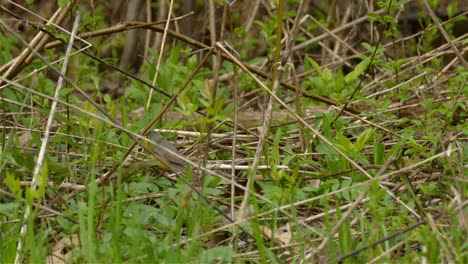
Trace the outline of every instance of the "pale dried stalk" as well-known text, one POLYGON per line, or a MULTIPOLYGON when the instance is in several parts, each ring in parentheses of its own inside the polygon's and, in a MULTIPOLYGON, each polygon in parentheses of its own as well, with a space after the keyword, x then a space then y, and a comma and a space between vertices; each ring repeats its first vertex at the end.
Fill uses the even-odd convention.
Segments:
MULTIPOLYGON (((250 189, 251 189, 260 160, 265 140, 268 134, 273 110, 274 103, 273 96, 270 96, 267 108, 264 116, 264 120, 259 138, 258 143, 253 162, 252 161, 251 169, 249 172, 249 177, 246 185, 246 189, 239 211, 238 219, 243 219, 246 215, 247 209, 247 205, 250 194, 250 189)), ((279 80, 281 79, 282 71, 282 66, 278 67, 277 77, 274 83, 271 91, 271 95, 275 95, 278 89, 279 85, 279 80)))
MULTIPOLYGON (((75 223, 78 223, 78 221, 72 218, 70 218, 55 210, 47 206, 39 204, 35 204, 35 206, 39 207, 42 210, 46 212, 50 213, 54 215, 63 217, 75 223)), ((12 194, 4 190, 0 189, 0 194, 13 199, 17 198, 12 194)), ((23 198, 20 199, 22 200, 20 201, 25 202, 25 199, 23 198)), ((4 221, 3 223, 5 223, 4 221)), ((19 219, 18 220, 19 222, 19 219)))
MULTIPOLYGON (((331 148, 337 153, 367 177, 372 180, 373 176, 371 175, 358 164, 342 151, 338 148, 325 137, 320 132, 315 129, 309 124, 301 117, 289 106, 285 103, 263 84, 256 76, 251 73, 247 67, 229 52, 224 48, 220 42, 216 43, 216 47, 222 50, 225 54, 228 57, 236 64, 246 73, 263 89, 273 98, 285 109, 297 120, 301 123, 323 142, 331 148)), ((393 198, 410 212, 416 216, 416 217, 421 218, 413 209, 403 202, 403 201, 387 188, 381 184, 378 185, 383 189, 393 198)))
MULTIPOLYGON (((40 175, 40 171, 42 167, 46 152, 50 133, 50 129, 51 129, 58 103, 56 99, 59 99, 61 90, 63 86, 64 80, 61 75, 58 80, 57 86, 54 97, 55 101, 53 101, 51 107, 49 116, 47 121, 45 130, 42 139, 42 143, 34 169, 30 188, 33 190, 37 190, 40 175)), ((21 229, 20 234, 18 241, 15 260, 15 264, 19 264, 21 262, 21 258, 23 243, 22 243, 25 238, 27 231, 27 225, 28 219, 31 217, 32 205, 27 203, 24 215, 24 223, 21 229)), ((62 66, 61 72, 64 76, 67 70, 67 69, 70 56, 75 38, 76 33, 81 17, 80 13, 77 13, 73 26, 69 43, 66 51, 65 56, 64 62, 62 66)))
MULTIPOLYGON (((169 7, 168 16, 165 27, 159 55, 154 76, 152 83, 153 86, 155 86, 158 76, 161 60, 162 62, 162 57, 164 52, 167 34, 169 28, 170 20, 172 13, 173 4, 174 0, 171 0, 169 7)), ((146 106, 147 109, 149 109, 154 91, 155 90, 151 89, 148 98, 146 106)))
MULTIPOLYGON (((214 0, 210 0, 208 1, 209 9, 209 23, 210 35, 210 39, 211 47, 212 45, 213 47, 217 40, 216 33, 216 22, 215 9, 215 5, 214 0)), ((214 72, 216 71, 218 62, 215 58, 213 61, 213 63, 212 68, 214 72)))
MULTIPOLYGON (((316 256, 324 249, 328 243, 329 240, 337 233, 339 229, 345 222, 360 203, 362 203, 370 188, 369 184, 365 184, 366 190, 362 192, 362 193, 355 202, 353 202, 351 206, 349 208, 344 215, 332 229, 330 235, 325 238, 320 244, 313 252, 313 254, 310 254, 307 258, 306 256, 306 260, 315 255, 316 256)), ((383 174, 387 169, 394 161, 395 159, 392 157, 387 160, 385 164, 381 167, 376 175, 377 177, 383 174)))
POLYGON ((357 184, 324 194, 313 197, 305 200, 299 201, 293 204, 289 204, 274 208, 268 211, 246 218, 245 218, 209 231, 196 237, 188 239, 187 240, 177 244, 174 244, 174 246, 179 246, 193 240, 198 240, 202 238, 223 230, 230 228, 234 225, 238 225, 245 222, 272 214, 278 211, 281 211, 289 209, 294 206, 296 207, 317 201, 321 200, 329 196, 332 196, 343 192, 352 190, 352 189, 365 186, 374 180, 377 181, 383 181, 388 179, 402 172, 413 170, 418 167, 422 165, 433 161, 441 157, 448 156, 455 152, 457 152, 461 149, 459 147, 448 150, 440 153, 414 164, 396 171, 391 172, 357 184))
POLYGON ((440 32, 443 36, 461 63, 465 69, 468 68, 468 65, 458 49, 450 38, 448 34, 442 26, 441 24, 435 15, 433 11, 427 2, 427 0, 422 1, 427 11, 427 12, 433 21, 437 26, 440 32))
MULTIPOLYGON (((147 56, 151 41, 151 30, 147 29, 146 32, 144 48, 144 56, 143 54, 144 61, 147 57, 147 56)), ((146 22, 148 23, 152 22, 152 17, 151 0, 147 0, 145 1, 146 15, 146 22)))
POLYGON ((406 243, 411 240, 411 237, 406 240, 403 240, 397 243, 393 246, 388 249, 378 256, 372 259, 367 263, 370 264, 378 263, 379 260, 392 252, 406 243))
MULTIPOLYGON (((34 57, 30 48, 27 48, 22 51, 20 55, 12 61, 12 63, 4 74, 3 77, 6 79, 13 79, 34 57)), ((50 36, 45 33, 41 31, 36 35, 30 43, 29 46, 38 51, 43 49, 50 36)), ((53 16, 48 20, 46 25, 52 25, 61 23, 68 12, 71 5, 66 5, 65 7, 57 9, 53 16)), ((11 3, 21 8, 23 8, 17 4, 11 1, 11 3)), ((4 84, 1 80, 0 82, 0 87, 4 84)))

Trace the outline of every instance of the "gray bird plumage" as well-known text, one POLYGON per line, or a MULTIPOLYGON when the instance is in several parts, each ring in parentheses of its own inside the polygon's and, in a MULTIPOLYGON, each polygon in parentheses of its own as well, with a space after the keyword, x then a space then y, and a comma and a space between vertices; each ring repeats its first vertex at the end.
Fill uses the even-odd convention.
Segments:
POLYGON ((154 142, 162 146, 163 147, 156 146, 152 146, 153 151, 158 155, 160 159, 167 161, 167 162, 171 164, 165 164, 171 167, 179 172, 186 172, 186 162, 178 156, 183 156, 183 154, 170 142, 163 137, 159 132, 155 131, 150 131, 148 134, 148 138, 154 142))

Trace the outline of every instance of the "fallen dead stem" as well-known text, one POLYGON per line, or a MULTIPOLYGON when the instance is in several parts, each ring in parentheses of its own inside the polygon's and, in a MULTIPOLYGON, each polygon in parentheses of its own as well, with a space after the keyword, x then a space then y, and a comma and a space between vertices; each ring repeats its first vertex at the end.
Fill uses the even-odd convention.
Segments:
MULTIPOLYGON (((84 39, 93 37, 113 34, 137 28, 151 29, 157 32, 165 32, 171 36, 203 50, 209 50, 210 47, 202 43, 195 40, 184 35, 171 30, 165 30, 164 28, 154 25, 155 23, 132 22, 128 22, 110 28, 94 32, 85 33, 78 35, 84 39)), ((330 105, 339 105, 334 101, 325 97, 311 94, 288 83, 281 80, 281 85, 286 88, 293 91, 299 91, 301 95, 330 105)), ((264 78, 268 78, 268 74, 259 70, 252 66, 246 65, 249 70, 260 76, 264 78)), ((57 47, 64 44, 60 41, 54 41, 45 46, 46 49, 57 47)), ((361 112, 353 108, 347 108, 345 109, 353 113, 359 114, 361 112)), ((223 58, 229 60, 231 59, 223 54, 223 58)))
MULTIPOLYGON (((118 149, 118 158, 100 157, 96 175, 100 191, 111 190, 95 208, 101 209, 97 232, 105 231, 106 215, 115 204, 117 169, 148 160, 157 144, 146 146, 144 134, 174 107, 178 97, 187 90, 201 69, 214 69, 212 75, 205 77, 205 85, 214 85, 216 99, 221 85, 231 97, 225 99, 223 107, 234 104, 234 113, 214 119, 207 127, 209 135, 197 126, 157 129, 163 134, 176 134, 177 144, 184 147, 182 159, 198 171, 219 178, 222 183, 212 190, 216 195, 203 193, 202 187, 177 174, 161 173, 168 184, 187 184, 192 191, 182 199, 188 204, 192 193, 218 216, 224 217, 211 226, 204 224, 200 232, 190 237, 185 226, 181 229, 181 240, 171 240, 168 248, 187 249, 193 241, 208 241, 220 233, 224 236, 219 245, 235 248, 234 260, 263 260, 263 254, 246 224, 256 225, 267 249, 277 254, 278 260, 320 262, 331 255, 327 250, 329 246, 337 247, 336 258, 329 261, 341 261, 361 254, 372 247, 380 250, 368 259, 371 263, 396 260, 414 247, 420 253, 423 242, 413 230, 424 225, 445 245, 441 249, 446 261, 457 262, 461 257, 447 232, 453 222, 452 210, 458 215, 460 232, 466 231, 463 209, 467 202, 463 195, 464 174, 463 155, 464 131, 457 131, 466 120, 465 80, 458 86, 450 86, 461 74, 460 65, 466 67, 466 32, 455 39, 444 33, 454 18, 439 22, 431 15, 435 24, 407 37, 385 38, 381 46, 393 51, 383 53, 383 62, 362 75, 363 85, 358 96, 350 105, 364 111, 346 107, 335 128, 327 123, 340 109, 340 98, 349 98, 346 88, 330 96, 310 80, 319 75, 316 70, 307 72, 299 69, 314 44, 322 50, 320 68, 333 74, 331 82, 338 78, 335 72, 345 69, 342 78, 356 66, 357 55, 370 55, 358 46, 350 34, 368 21, 364 13, 351 14, 352 6, 345 8, 346 16, 332 29, 333 16, 329 16, 326 25, 301 8, 313 1, 301 1, 296 11, 297 16, 284 25, 287 34, 281 41, 281 54, 288 58, 288 67, 294 67, 283 80, 279 75, 270 90, 268 67, 272 66, 267 55, 257 64, 249 65, 238 45, 225 42, 214 34, 229 29, 224 17, 221 31, 217 27, 215 10, 210 8, 210 46, 196 39, 169 29, 169 23, 183 19, 186 15, 165 21, 151 22, 128 22, 96 31, 79 34, 80 38, 87 39, 139 29, 163 33, 178 43, 187 44, 203 52, 193 70, 185 75, 183 83, 172 93, 161 91, 168 99, 161 100, 161 109, 135 132, 126 125, 146 117, 145 109, 131 113, 133 120, 124 126, 101 105, 64 75, 65 80, 95 106, 97 110, 50 96, 21 79, 11 80, 32 61, 23 58, 40 58, 48 67, 53 68, 39 52, 65 45, 57 40, 34 47, 22 42, 28 52, 3 65, 1 81, 5 86, 0 88, 33 96, 46 102, 67 107, 93 121, 101 121, 111 129, 128 134, 134 142, 125 148, 118 143, 64 133, 59 119, 48 127, 49 135, 71 139, 79 145, 103 144, 106 148, 118 149), (442 44, 423 51, 421 36, 436 28, 443 34, 442 44), (415 42, 419 54, 405 57, 398 69, 388 66, 400 56, 394 49, 415 42), (343 238, 339 232, 345 227, 350 229, 352 245, 348 253, 337 246, 343 238), (376 204, 390 211, 382 223, 374 223, 376 204), (375 133, 360 149, 348 150, 362 140, 363 130, 375 133), (241 73, 255 83, 244 92, 238 79, 241 73), (379 233, 371 239, 373 226, 390 225, 385 234, 379 233), (289 201, 269 199, 277 188, 289 201), (346 160, 346 166, 335 169, 329 168, 340 159, 346 160), (328 104, 316 109, 307 98, 328 104), (268 93, 270 101, 262 106, 255 105, 268 93), (308 28, 312 22, 319 25, 319 30, 313 32, 308 28), (260 204, 253 211, 247 206, 255 200, 260 204), (437 71, 430 67, 438 62, 442 65, 437 71), (395 217, 403 223, 398 226, 391 222, 395 217), (224 64, 232 66, 233 72, 225 71, 224 64), (207 60, 217 54, 216 64, 207 60), (382 193, 381 197, 371 191, 371 187, 382 193), (377 149, 383 158, 377 159, 377 149), (295 36, 305 39, 296 42, 295 36), (450 186, 450 179, 458 183, 450 186), (451 107, 439 108, 444 103, 451 107), (266 104, 267 115, 262 114, 266 104), (24 65, 16 65, 21 59, 24 65)), ((77 166, 77 177, 59 183, 49 178, 43 185, 53 192, 31 206, 39 212, 37 217, 49 221, 59 216, 76 223, 76 219, 66 217, 62 211, 70 207, 58 199, 75 202, 85 200, 89 185, 82 178, 89 171, 77 166)), ((40 134, 45 130, 41 126, 29 127, 22 117, 42 119, 45 112, 36 101, 17 101, 1 96, 3 104, 18 107, 24 111, 5 113, 3 130, 24 134, 40 134)), ((146 206, 162 210, 167 200, 179 198, 160 190, 121 198, 122 206, 140 202, 146 206)), ((90 160, 91 154, 75 153, 49 148, 47 154, 82 162, 90 160)), ((112 65, 106 65, 157 91, 158 87, 112 65)), ((36 145, 28 145, 15 145, 15 151, 31 154, 38 152, 36 145)), ((382 33, 376 25, 371 25, 371 32, 354 32, 365 39, 382 33)), ((271 1, 256 1, 248 13, 261 16, 263 4, 271 1)), ((201 105, 193 119, 211 117, 201 105)), ((34 178, 29 177, 18 182, 21 189, 34 183, 34 178)), ((1 196, 12 202, 17 195, 0 189, 1 196)), ((253 21, 261 17, 250 17, 244 24, 254 31, 253 21)), ((102 63, 107 63, 86 51, 76 54, 88 56, 102 63)), ((159 235, 161 230, 149 225, 146 231, 159 235)), ((9 164, 12 168, 25 172, 19 164, 9 164)), ((162 68, 165 54, 161 48, 160 58, 162 68)), ((20 223, 20 218, 10 219, 9 224, 20 223)), ((120 182, 126 185, 133 183, 126 178, 120 182)), ((189 208, 181 207, 179 218, 189 208)), ((187 118, 180 114, 173 119, 187 118)), ((79 121, 70 123, 80 127, 79 121)))

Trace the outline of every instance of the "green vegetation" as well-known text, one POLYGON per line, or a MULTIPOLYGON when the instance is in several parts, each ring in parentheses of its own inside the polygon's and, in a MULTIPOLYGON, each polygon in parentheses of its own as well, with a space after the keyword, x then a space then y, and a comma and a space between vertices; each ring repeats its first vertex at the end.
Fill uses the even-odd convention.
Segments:
MULTIPOLYGON (((159 23, 145 23, 144 4, 135 10, 144 12, 132 20, 116 6, 59 0, 65 20, 57 21, 66 31, 27 13, 16 4, 2 4, 0 40, 0 128, 0 263, 317 263, 468 263, 466 209, 468 160, 466 34, 456 29, 467 25, 466 11, 458 8, 459 1, 394 1, 366 1, 366 7, 342 6, 340 1, 257 1, 215 1, 211 12, 206 1, 175 1, 170 22, 166 31, 167 9, 159 23), (156 128, 185 155, 186 171, 171 171, 156 149, 162 145, 145 139, 146 132, 156 128), (42 34, 45 47, 29 42, 42 34), (31 58, 15 59, 32 47, 31 58), (78 21, 76 38, 72 33, 74 21, 78 21), (151 32, 149 45, 145 44, 146 33, 151 32), (195 13, 187 15, 186 5, 195 13), (439 20, 430 18, 433 11, 439 20)), ((15 1, 38 13, 42 6, 31 1, 15 1)), ((153 17, 162 6, 166 1, 152 1, 153 17)), ((51 5, 45 14, 50 18, 59 6, 51 5)))

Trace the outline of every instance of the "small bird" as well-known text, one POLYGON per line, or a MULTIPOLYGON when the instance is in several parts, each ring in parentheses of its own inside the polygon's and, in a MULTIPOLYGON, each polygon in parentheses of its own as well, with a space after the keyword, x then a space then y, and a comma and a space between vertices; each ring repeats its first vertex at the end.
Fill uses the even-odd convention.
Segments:
POLYGON ((155 158, 161 161, 161 166, 165 169, 171 170, 175 172, 180 172, 185 173, 187 165, 185 161, 179 157, 184 155, 170 142, 163 137, 159 132, 155 131, 150 131, 148 134, 148 138, 152 141, 160 145, 160 146, 151 145, 150 148, 155 152, 156 156, 155 158))

